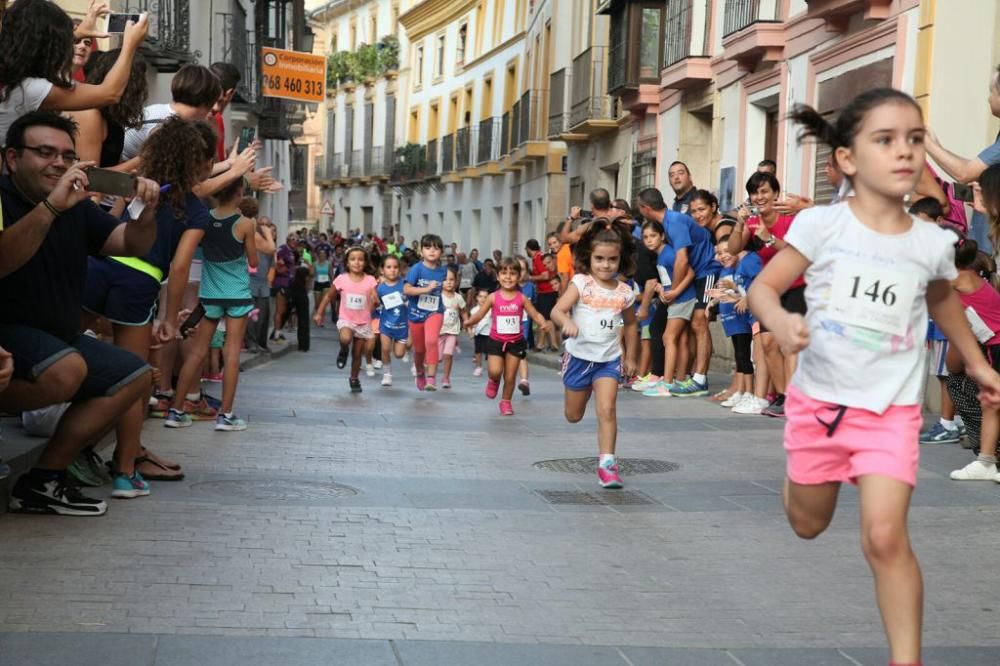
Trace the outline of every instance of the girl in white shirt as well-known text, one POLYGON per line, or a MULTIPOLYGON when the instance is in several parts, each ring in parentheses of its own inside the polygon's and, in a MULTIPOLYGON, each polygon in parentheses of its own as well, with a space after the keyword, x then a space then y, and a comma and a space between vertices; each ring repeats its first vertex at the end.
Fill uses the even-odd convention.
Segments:
POLYGON ((842 481, 858 484, 863 550, 875 577, 877 596, 893 663, 899 666, 921 663, 922 577, 908 538, 906 519, 918 465, 923 357, 921 344, 929 312, 966 361, 968 374, 980 384, 983 404, 1000 405, 1000 380, 981 353, 949 281, 955 277, 953 235, 905 213, 903 198, 914 190, 923 168, 925 127, 920 108, 910 96, 892 89, 873 89, 850 101, 833 126, 812 108, 798 106, 790 116, 804 128, 800 137, 811 136, 830 145, 840 169, 850 181, 856 196, 838 205, 812 208, 801 212, 785 238, 786 244, 759 276, 749 292, 750 307, 787 353, 802 353, 787 393, 784 445, 787 457, 784 503, 790 526, 802 538, 813 539, 831 522, 842 481), (785 312, 778 298, 803 271, 806 279, 807 316, 785 312))

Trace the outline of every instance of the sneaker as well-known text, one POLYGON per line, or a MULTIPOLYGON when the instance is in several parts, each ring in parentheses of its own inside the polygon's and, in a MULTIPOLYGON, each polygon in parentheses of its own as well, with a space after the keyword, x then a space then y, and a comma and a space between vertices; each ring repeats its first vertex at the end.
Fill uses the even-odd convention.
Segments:
POLYGON ((671 397, 672 393, 671 391, 674 385, 660 380, 656 385, 649 389, 642 392, 642 395, 649 397, 671 397))
POLYGON ((919 441, 922 444, 940 443, 945 444, 960 443, 961 437, 959 429, 948 429, 937 421, 931 429, 920 434, 919 441))
POLYGON ((349 378, 349 385, 351 393, 362 393, 362 388, 360 379, 355 377, 356 378, 349 378))
POLYGON ((485 390, 485 394, 487 398, 491 399, 495 398, 499 390, 500 382, 490 379, 488 379, 485 390))
POLYGON ((424 390, 428 392, 435 392, 437 389, 435 376, 428 375, 426 378, 426 384, 424 390))
POLYGON ((150 401, 148 417, 160 419, 165 418, 168 411, 173 402, 173 396, 155 392, 150 401))
POLYGON ((371 378, 375 376, 375 368, 373 364, 366 364, 366 367, 365 372, 367 377, 371 378))
POLYGON ((169 408, 164 424, 165 427, 172 428, 181 428, 190 427, 193 423, 192 417, 183 411, 179 411, 173 408, 169 408))
POLYGON ((91 487, 101 487, 104 483, 103 476, 96 473, 88 463, 82 452, 69 466, 66 471, 75 481, 79 485, 91 487))
POLYGON ((442 382, 441 388, 444 389, 451 389, 452 387, 450 380, 450 378, 446 377, 445 377, 442 382))
POLYGON ((950 472, 951 480, 974 481, 982 480, 983 481, 996 480, 998 474, 996 464, 990 463, 985 463, 977 459, 971 462, 961 469, 950 472))
POLYGON ((383 363, 380 359, 376 359, 373 361, 373 365, 376 370, 382 369, 383 367, 383 363))
POLYGON ((762 409, 761 414, 767 416, 777 418, 783 418, 785 415, 784 402, 776 400, 762 409))
POLYGON ((678 397, 693 397, 704 396, 708 394, 708 385, 697 382, 692 379, 687 379, 671 389, 671 395, 678 397))
POLYGON ((762 412, 769 404, 766 400, 758 398, 751 394, 744 394, 743 400, 732 408, 733 413, 745 415, 760 415, 762 412))
POLYGON ((741 392, 735 392, 731 396, 718 404, 723 407, 729 408, 733 408, 743 400, 745 394, 741 392))
POLYGON ((381 382, 381 386, 386 387, 392 387, 392 377, 391 373, 384 373, 381 382))
POLYGON ((499 402, 499 411, 501 415, 506 416, 510 416, 514 415, 514 410, 513 410, 511 401, 501 399, 499 402))
POLYGON ((337 357, 336 364, 337 369, 343 369, 346 365, 349 351, 347 347, 341 347, 337 357))
POLYGON ((411 375, 415 377, 417 376, 417 370, 415 364, 411 364, 411 369, 410 367, 411 375))
POLYGON ((199 421, 214 420, 219 412, 218 408, 214 408, 208 404, 207 398, 203 395, 197 402, 185 399, 183 403, 183 411, 191 416, 192 420, 199 421))
POLYGON ((221 383, 223 380, 223 376, 221 372, 219 373, 206 373, 202 375, 202 381, 205 381, 215 383, 221 383))
POLYGON ((415 375, 415 381, 418 391, 422 391, 426 388, 426 384, 427 384, 425 375, 415 375))
POLYGON ((412 362, 411 361, 410 354, 407 350, 407 352, 405 352, 401 360, 404 364, 412 362))
POLYGON ((73 479, 63 472, 58 478, 45 481, 39 481, 32 478, 27 474, 18 479, 13 489, 9 503, 11 512, 52 514, 68 516, 98 516, 106 513, 107 506, 106 502, 83 495, 73 479))
POLYGON ((112 482, 113 486, 112 497, 122 499, 128 499, 150 495, 150 486, 142 477, 137 470, 131 476, 120 474, 115 474, 112 482))
POLYGON ((616 489, 623 487, 623 482, 619 475, 619 469, 616 461, 609 464, 599 465, 597 472, 599 483, 603 488, 616 489))
POLYGON ((967 429, 964 423, 958 426, 959 437, 963 439, 967 437, 967 429))
POLYGON ((638 379, 631 387, 632 391, 642 392, 656 387, 661 382, 662 378, 648 373, 647 375, 638 379))
POLYGON ((476 367, 473 372, 473 377, 478 377, 482 376, 482 368, 480 367, 476 367))
POLYGON ((517 388, 521 392, 523 396, 530 396, 530 386, 528 380, 523 380, 518 383, 517 388))
POLYGON ((283 332, 284 331, 278 331, 276 340, 285 341, 286 341, 286 338, 283 332))
POLYGON ((246 430, 247 424, 244 420, 232 415, 227 416, 223 413, 219 413, 216 419, 215 428, 216 431, 241 431, 246 430))

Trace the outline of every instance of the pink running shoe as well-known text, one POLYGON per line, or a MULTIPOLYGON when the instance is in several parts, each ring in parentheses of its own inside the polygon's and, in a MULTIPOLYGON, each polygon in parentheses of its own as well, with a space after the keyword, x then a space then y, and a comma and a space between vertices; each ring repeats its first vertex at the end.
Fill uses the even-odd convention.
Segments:
POLYGON ((597 473, 600 485, 604 488, 614 489, 623 488, 623 483, 619 475, 619 469, 617 463, 609 465, 599 465, 597 473))
POLYGON ((426 384, 424 390, 428 392, 434 392, 437 390, 436 381, 436 377, 428 375, 426 378, 426 384))
POLYGON ((514 415, 514 410, 513 410, 511 401, 507 400, 499 400, 499 411, 501 415, 506 416, 510 416, 514 415))
POLYGON ((501 382, 490 379, 487 382, 485 392, 486 398, 493 399, 497 396, 501 382))
POLYGON ((423 391, 427 385, 426 376, 421 374, 422 375, 417 375, 415 380, 418 391, 423 391))

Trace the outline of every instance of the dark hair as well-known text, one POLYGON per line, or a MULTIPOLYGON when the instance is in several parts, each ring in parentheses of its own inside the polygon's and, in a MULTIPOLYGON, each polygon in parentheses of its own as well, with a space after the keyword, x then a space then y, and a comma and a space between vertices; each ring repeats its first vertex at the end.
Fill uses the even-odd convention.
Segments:
POLYGON ((218 202, 226 202, 231 200, 236 196, 243 193, 244 189, 244 179, 241 177, 235 179, 218 190, 211 196, 218 202))
POLYGON ((943 207, 938 200, 932 197, 924 197, 915 202, 909 207, 908 212, 913 215, 917 215, 921 214, 925 215, 933 220, 938 220, 944 217, 943 207))
POLYGON ((453 275, 457 282, 458 278, 458 273, 454 268, 454 267, 450 265, 446 267, 446 280, 448 275, 453 275))
POLYGON ((981 188, 983 204, 986 210, 989 224, 989 237, 995 248, 1000 246, 1000 164, 995 164, 990 166, 980 174, 978 181, 981 188))
POLYGON ((3 14, 1 27, 3 38, 0 42, 0 102, 6 102, 14 90, 28 78, 42 78, 59 87, 69 89, 73 86, 72 67, 74 39, 72 19, 55 3, 48 0, 18 0, 3 14))
POLYGON ((610 194, 607 189, 601 188, 597 188, 590 192, 590 201, 593 209, 605 210, 611 207, 611 199, 610 194))
POLYGON ((140 152, 141 173, 163 185, 170 184, 172 189, 161 199, 161 205, 168 201, 178 218, 183 217, 187 196, 205 175, 203 169, 206 162, 214 158, 216 134, 214 129, 206 122, 185 120, 176 115, 164 121, 158 130, 149 135, 140 152))
POLYGON ((624 212, 631 218, 635 218, 636 214, 631 205, 625 200, 621 198, 618 198, 613 201, 611 207, 620 210, 624 212))
MULTIPOLYGON (((136 129, 142 126, 144 119, 144 111, 149 95, 146 73, 147 69, 145 61, 137 53, 133 61, 127 84, 118 103, 100 108, 100 113, 106 121, 128 128, 136 129)), ((95 53, 85 67, 86 83, 98 85, 102 83, 120 56, 121 49, 95 53)))
POLYGON ((495 263, 493 259, 488 257, 488 258, 484 259, 483 262, 484 266, 489 265, 495 268, 496 268, 495 263))
POLYGON ((238 208, 243 216, 249 218, 257 218, 259 214, 259 203, 257 199, 251 196, 247 196, 242 198, 238 205, 238 208))
POLYGON ((444 246, 442 238, 435 234, 424 234, 420 240, 420 248, 433 247, 443 251, 444 246))
POLYGON ((398 257, 392 254, 388 254, 383 256, 381 260, 381 267, 384 269, 387 263, 391 260, 395 260, 398 265, 400 261, 398 257))
POLYGON ((686 171, 690 176, 690 170, 687 164, 682 161, 674 160, 668 167, 668 172, 673 167, 677 165, 685 166, 684 167, 686 171))
POLYGON ((639 205, 645 205, 656 211, 661 211, 666 209, 666 204, 660 191, 656 188, 651 188, 642 189, 639 193, 638 198, 639 205))
POLYGON ((590 264, 594 247, 600 244, 608 244, 617 245, 620 250, 619 273, 629 278, 635 273, 635 252, 634 241, 627 225, 619 224, 605 218, 596 218, 584 232, 575 247, 575 271, 585 275, 590 275, 590 264))
POLYGON ((970 268, 976 259, 979 252, 979 247, 977 242, 972 239, 966 239, 956 245, 955 254, 955 264, 957 268, 962 269, 970 268))
POLYGON ((77 130, 77 124, 74 120, 51 111, 38 110, 30 112, 19 117, 9 126, 5 139, 4 148, 23 148, 26 130, 32 127, 46 127, 66 132, 75 143, 75 137, 77 130))
POLYGON ((537 239, 532 238, 528 240, 525 244, 525 249, 535 251, 540 251, 540 245, 537 239))
POLYGON ((522 267, 517 257, 509 256, 504 256, 500 261, 499 266, 496 267, 498 273, 505 268, 511 269, 517 273, 518 277, 520 277, 522 272, 522 267))
POLYGON ((717 212, 719 207, 719 202, 716 196, 710 191, 702 189, 696 189, 690 200, 692 202, 695 200, 700 200, 712 208, 715 208, 717 212))
POLYGON ((661 222, 653 220, 648 220, 642 224, 641 229, 643 232, 648 229, 651 229, 658 234, 662 236, 666 239, 666 232, 664 226, 661 222))
POLYGON ((173 102, 187 105, 187 106, 204 108, 211 107, 218 101, 222 94, 222 87, 217 76, 208 68, 197 65, 185 65, 176 73, 171 81, 171 91, 173 102))
POLYGON ((920 107, 912 97, 906 93, 892 88, 875 88, 862 93, 853 98, 842 110, 835 123, 831 123, 812 107, 799 104, 794 107, 788 118, 802 127, 798 135, 799 142, 808 137, 812 137, 834 149, 852 146, 865 116, 872 110, 886 103, 906 104, 910 105, 923 115, 920 107))
POLYGON ((209 69, 217 77, 224 92, 235 89, 242 79, 242 74, 239 69, 231 63, 223 62, 217 62, 210 65, 209 69))
POLYGON ((746 184, 746 190, 748 195, 754 195, 764 184, 768 184, 776 194, 781 192, 780 184, 777 178, 772 174, 764 172, 756 172, 751 175, 746 184))
POLYGON ((770 168, 775 170, 777 169, 777 165, 775 161, 770 159, 763 159, 758 163, 757 168, 759 169, 765 167, 770 168))
POLYGON ((977 242, 972 239, 966 239, 956 244, 955 259, 955 266, 961 270, 971 270, 990 283, 996 289, 1000 289, 1000 280, 998 280, 996 263, 991 256, 980 250, 977 242))
POLYGON ((374 271, 369 254, 364 248, 358 245, 355 245, 348 248, 345 252, 342 260, 344 268, 349 272, 348 263, 351 254, 355 252, 359 252, 363 255, 364 259, 363 273, 372 274, 374 271))

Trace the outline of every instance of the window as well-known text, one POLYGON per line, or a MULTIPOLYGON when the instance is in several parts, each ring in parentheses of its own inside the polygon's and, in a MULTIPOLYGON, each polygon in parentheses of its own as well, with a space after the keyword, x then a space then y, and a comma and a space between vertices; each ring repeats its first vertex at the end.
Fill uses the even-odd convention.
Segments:
POLYGON ((646 188, 655 186, 656 158, 656 151, 653 149, 634 153, 633 157, 632 174, 632 191, 634 195, 646 188))
POLYGON ((660 68, 660 49, 661 41, 660 37, 662 9, 654 8, 643 8, 641 16, 639 55, 639 78, 652 78, 657 76, 660 68))
POLYGON ((623 89, 635 89, 642 83, 659 82, 659 73, 663 65, 665 4, 661 2, 637 2, 619 6, 610 16, 610 24, 608 58, 608 85, 610 95, 620 95, 623 89))
POLYGON ((468 33, 468 23, 464 23, 460 25, 458 33, 457 50, 457 63, 462 65, 465 61, 468 33))
POLYGON ((437 78, 443 76, 445 65, 445 35, 439 35, 436 40, 436 47, 435 68, 434 77, 437 78))
POLYGON ((415 66, 414 75, 414 88, 420 88, 423 83, 424 61, 424 46, 417 46, 414 59, 415 66))
POLYGON ((291 190, 300 190, 305 189, 307 184, 306 173, 306 167, 308 160, 308 146, 304 145, 293 145, 291 151, 291 190))

